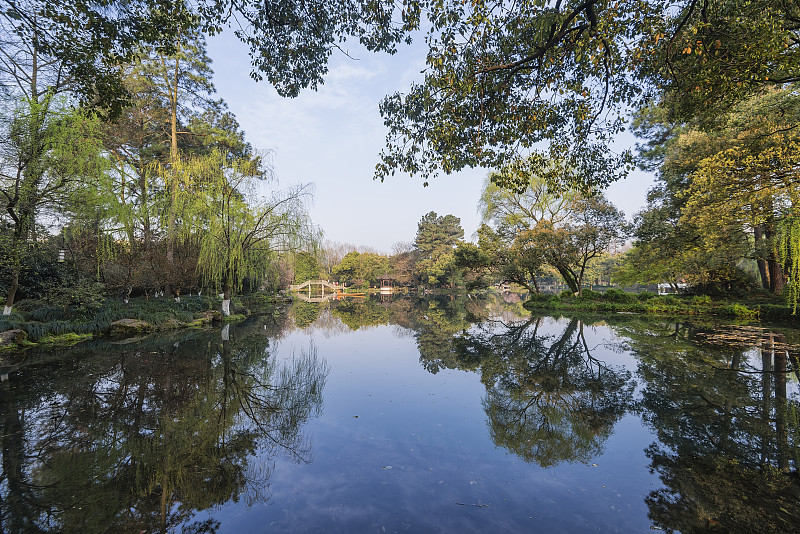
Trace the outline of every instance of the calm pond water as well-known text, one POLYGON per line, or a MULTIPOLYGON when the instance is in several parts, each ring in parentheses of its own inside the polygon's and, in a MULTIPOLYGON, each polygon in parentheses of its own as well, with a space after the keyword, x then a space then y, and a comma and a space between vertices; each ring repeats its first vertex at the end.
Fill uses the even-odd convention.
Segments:
POLYGON ((219 331, 194 331, 129 342, 96 341, 78 346, 65 354, 35 353, 33 365, 1 369, 2 479, 0 483, 0 524, 3 532, 379 532, 723 532, 791 532, 800 524, 798 330, 657 320, 621 315, 606 318, 540 317, 524 312, 517 297, 486 297, 314 303, 298 302, 281 317, 260 318, 219 331))

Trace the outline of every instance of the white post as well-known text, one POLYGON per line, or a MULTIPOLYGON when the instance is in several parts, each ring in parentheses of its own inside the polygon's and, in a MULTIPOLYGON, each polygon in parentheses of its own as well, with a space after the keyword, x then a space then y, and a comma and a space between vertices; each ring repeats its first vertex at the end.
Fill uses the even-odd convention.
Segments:
POLYGON ((5 316, 10 315, 12 311, 12 307, 10 306, 4 306, 3 316, 4 314, 5 316))

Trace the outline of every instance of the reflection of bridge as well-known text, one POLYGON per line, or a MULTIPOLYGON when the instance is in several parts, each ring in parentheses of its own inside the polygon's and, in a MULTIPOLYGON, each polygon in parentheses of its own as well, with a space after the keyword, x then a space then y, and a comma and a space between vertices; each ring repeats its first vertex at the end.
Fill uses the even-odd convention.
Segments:
POLYGON ((339 292, 327 294, 321 297, 312 297, 300 292, 296 295, 298 299, 307 302, 317 303, 326 302, 332 300, 340 300, 348 298, 366 298, 365 293, 346 293, 339 292))

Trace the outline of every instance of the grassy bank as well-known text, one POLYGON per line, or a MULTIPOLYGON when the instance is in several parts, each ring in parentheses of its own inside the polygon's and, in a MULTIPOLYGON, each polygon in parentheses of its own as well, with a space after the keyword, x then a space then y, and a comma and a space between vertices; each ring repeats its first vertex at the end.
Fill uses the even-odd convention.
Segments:
POLYGON ((560 294, 544 294, 532 295, 523 305, 529 310, 567 311, 599 313, 629 313, 664 316, 711 316, 736 319, 758 320, 800 323, 800 315, 794 315, 784 301, 770 297, 755 296, 751 298, 735 299, 714 299, 706 295, 690 296, 666 295, 657 295, 653 293, 627 293, 620 290, 612 289, 604 293, 597 293, 586 289, 581 297, 577 297, 568 292, 560 294))
POLYGON ((42 301, 20 301, 10 316, 0 316, 0 332, 23 331, 24 335, 0 348, 4 351, 13 351, 37 345, 65 346, 93 337, 131 333, 142 333, 175 329, 203 327, 213 321, 228 321, 240 320, 251 314, 251 309, 261 312, 273 310, 278 300, 275 294, 255 294, 232 300, 232 316, 223 318, 219 311, 221 299, 207 296, 183 297, 179 303, 170 298, 150 299, 140 298, 132 299, 127 303, 114 299, 108 299, 92 306, 52 306, 42 301), (115 324, 121 321, 126 324, 115 324))

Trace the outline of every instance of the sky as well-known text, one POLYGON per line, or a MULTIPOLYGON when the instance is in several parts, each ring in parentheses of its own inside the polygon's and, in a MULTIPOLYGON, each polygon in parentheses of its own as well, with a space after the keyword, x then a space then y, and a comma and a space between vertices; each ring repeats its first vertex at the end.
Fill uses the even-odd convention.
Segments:
MULTIPOLYGON (((356 47, 346 50, 351 57, 334 51, 324 85, 315 90, 305 90, 295 99, 280 97, 266 80, 256 82, 249 77, 251 69, 247 49, 229 31, 209 39, 208 45, 218 96, 226 101, 246 134, 246 138, 256 149, 270 151, 277 180, 268 187, 281 189, 300 183, 314 185, 314 197, 310 205, 311 218, 323 231, 325 240, 370 248, 383 253, 391 253, 393 244, 414 242, 419 220, 428 212, 459 217, 467 240, 471 240, 481 222, 477 207, 482 185, 488 173, 487 169, 472 169, 433 178, 425 188, 422 178, 396 174, 383 182, 372 180, 387 131, 377 107, 384 96, 398 92, 406 93, 413 81, 421 81, 426 52, 420 43, 402 49, 395 55, 373 54, 356 47)), ((654 181, 650 174, 637 171, 608 189, 607 197, 630 218, 644 206, 647 191, 654 181)), ((627 133, 617 141, 620 147, 630 146, 635 140, 627 133)))

